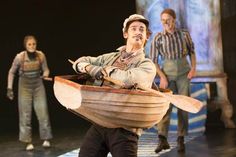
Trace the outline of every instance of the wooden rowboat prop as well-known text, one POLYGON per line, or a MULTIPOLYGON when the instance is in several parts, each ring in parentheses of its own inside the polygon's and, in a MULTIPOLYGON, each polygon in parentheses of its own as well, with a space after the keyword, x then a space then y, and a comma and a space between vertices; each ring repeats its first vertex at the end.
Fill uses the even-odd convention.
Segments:
MULTIPOLYGON (((193 98, 181 95, 173 95, 170 90, 166 90, 158 91, 151 89, 142 87, 138 87, 144 90, 117 89, 108 87, 102 87, 87 85, 83 85, 84 81, 74 82, 79 80, 77 75, 73 75, 71 76, 56 76, 54 84, 54 91, 55 95, 59 102, 69 110, 87 119, 92 122, 96 123, 102 126, 110 128, 125 127, 143 128, 147 128, 151 127, 159 122, 163 117, 167 111, 169 107, 170 102, 176 106, 180 108, 189 112, 195 113, 199 111, 203 106, 201 102, 193 98)), ((119 86, 124 86, 118 80, 114 80, 108 77, 103 78, 119 86)), ((84 77, 79 76, 80 78, 84 77)))
MULTIPOLYGON (((147 128, 151 127, 159 122, 163 117, 167 111, 169 107, 170 101, 164 97, 150 92, 141 90, 133 89, 117 89, 109 87, 103 87, 88 85, 83 85, 82 81, 78 82, 77 76, 71 75, 73 76, 56 76, 54 80, 54 93, 58 101, 69 110, 87 119, 92 122, 108 128, 126 127, 141 128, 147 128)), ((171 94, 171 90, 163 90, 162 93, 167 93, 171 94)))

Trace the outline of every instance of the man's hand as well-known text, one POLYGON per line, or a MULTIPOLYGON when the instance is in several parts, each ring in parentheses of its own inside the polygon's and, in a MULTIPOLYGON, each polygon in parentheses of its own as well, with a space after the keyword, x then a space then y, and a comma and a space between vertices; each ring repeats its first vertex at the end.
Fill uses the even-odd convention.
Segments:
POLYGON ((14 94, 12 89, 8 88, 7 91, 7 97, 11 100, 15 99, 14 98, 14 94))
POLYGON ((74 62, 72 66, 73 68, 76 72, 87 73, 86 68, 87 65, 88 67, 89 63, 81 62, 74 62))
POLYGON ((192 79, 196 74, 196 69, 195 68, 191 68, 191 69, 188 74, 187 77, 188 79, 192 79))
POLYGON ((108 76, 108 75, 104 69, 102 67, 101 70, 96 73, 95 78, 95 79, 100 80, 102 80, 104 76, 108 76))
POLYGON ((159 87, 165 89, 168 87, 168 81, 166 77, 161 77, 160 79, 160 83, 159 87))

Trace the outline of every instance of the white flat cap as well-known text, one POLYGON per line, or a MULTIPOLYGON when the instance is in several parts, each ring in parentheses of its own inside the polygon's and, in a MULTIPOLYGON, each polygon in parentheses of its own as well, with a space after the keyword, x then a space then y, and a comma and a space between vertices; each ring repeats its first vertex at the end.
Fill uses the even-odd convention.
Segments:
POLYGON ((133 14, 131 15, 127 18, 125 20, 123 24, 123 28, 122 31, 124 32, 125 31, 127 26, 129 26, 129 24, 135 21, 139 21, 144 23, 146 26, 147 28, 149 26, 149 22, 144 16, 137 14, 133 14))

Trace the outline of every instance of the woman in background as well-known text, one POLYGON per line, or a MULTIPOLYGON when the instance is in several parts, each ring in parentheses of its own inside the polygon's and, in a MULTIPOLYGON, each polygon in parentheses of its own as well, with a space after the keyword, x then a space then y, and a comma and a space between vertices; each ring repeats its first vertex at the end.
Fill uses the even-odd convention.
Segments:
POLYGON ((31 35, 28 36, 25 36, 24 40, 24 44, 25 50, 17 54, 15 58, 9 71, 8 77, 7 96, 10 100, 14 100, 13 86, 14 78, 16 73, 20 74, 19 75, 18 90, 18 100, 19 122, 19 141, 26 143, 26 150, 33 150, 34 146, 32 143, 32 128, 31 124, 32 114, 32 107, 36 114, 39 124, 40 137, 43 141, 42 147, 50 147, 50 143, 49 141, 52 137, 51 128, 48 111, 47 104, 45 89, 43 83, 43 79, 48 79, 49 71, 44 53, 40 51, 36 50, 37 45, 37 41, 35 37, 31 35))

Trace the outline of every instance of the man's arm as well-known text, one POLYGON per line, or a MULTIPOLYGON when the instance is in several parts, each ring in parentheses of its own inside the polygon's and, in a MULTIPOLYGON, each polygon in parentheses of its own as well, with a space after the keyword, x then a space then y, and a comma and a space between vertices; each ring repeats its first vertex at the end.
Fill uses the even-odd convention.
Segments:
POLYGON ((160 78, 160 83, 159 87, 161 88, 165 88, 164 89, 168 87, 168 81, 166 76, 162 70, 161 69, 159 65, 160 64, 156 64, 156 73, 160 78))
POLYGON ((195 53, 192 53, 190 54, 191 68, 189 72, 187 77, 189 78, 187 79, 191 79, 195 76, 196 72, 196 57, 195 53))
POLYGON ((191 37, 189 32, 187 31, 185 31, 185 40, 187 44, 188 50, 189 53, 188 53, 190 57, 191 67, 190 71, 189 72, 187 77, 189 78, 187 79, 191 79, 195 76, 196 72, 196 58, 194 44, 191 37))

